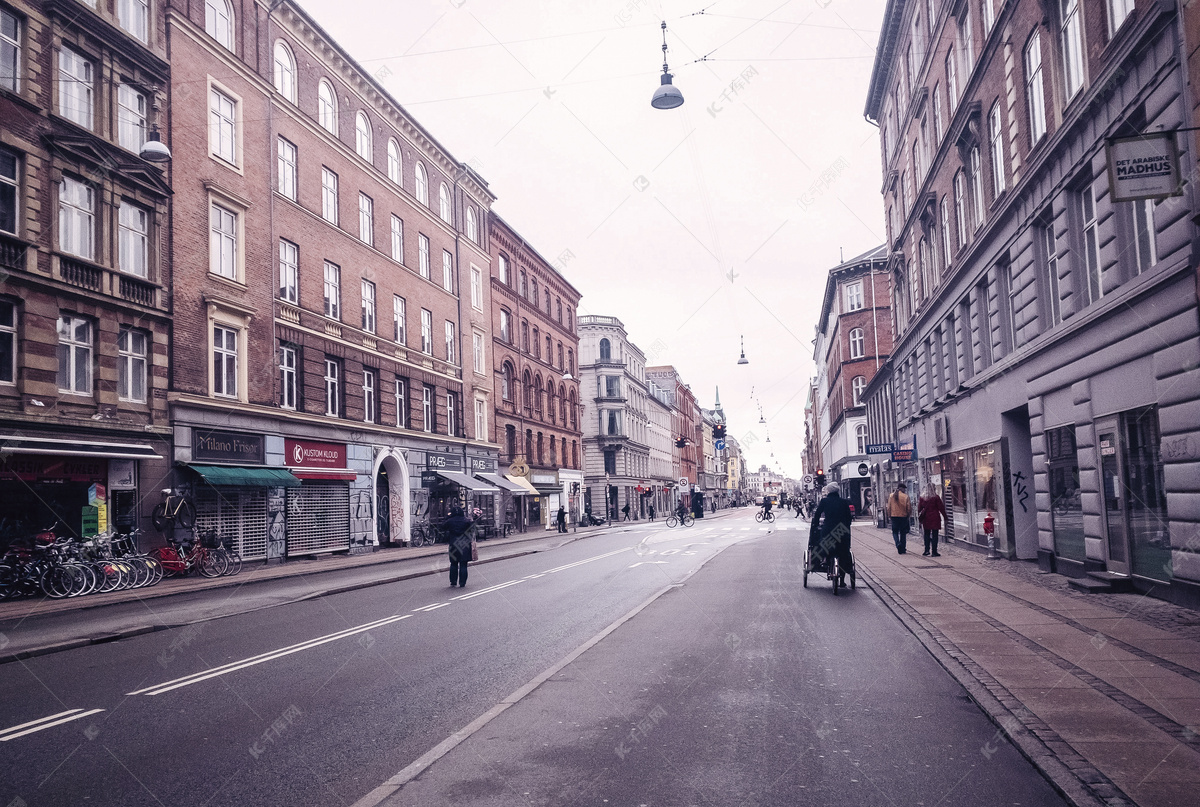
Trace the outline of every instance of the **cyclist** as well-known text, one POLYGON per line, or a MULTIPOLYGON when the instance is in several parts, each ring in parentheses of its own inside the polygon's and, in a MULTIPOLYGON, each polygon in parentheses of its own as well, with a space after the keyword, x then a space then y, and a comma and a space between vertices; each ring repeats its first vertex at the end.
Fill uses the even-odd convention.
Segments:
POLYGON ((763 511, 762 509, 763 520, 769 520, 774 502, 770 496, 765 496, 763 502, 763 511))
POLYGON ((676 515, 680 522, 682 523, 686 515, 688 515, 688 510, 684 504, 682 500, 680 500, 677 506, 676 511, 676 515))
POLYGON ((812 518, 809 540, 809 553, 811 561, 811 571, 825 571, 831 556, 837 556, 840 567, 840 585, 844 585, 845 574, 851 570, 853 562, 850 550, 852 517, 849 502, 841 498, 839 486, 831 482, 823 491, 825 496, 817 506, 812 518))

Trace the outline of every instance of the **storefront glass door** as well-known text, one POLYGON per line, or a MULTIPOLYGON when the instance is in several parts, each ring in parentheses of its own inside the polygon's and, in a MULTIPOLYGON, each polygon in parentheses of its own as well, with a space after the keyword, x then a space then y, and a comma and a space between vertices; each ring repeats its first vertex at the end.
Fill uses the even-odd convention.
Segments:
POLYGON ((1168 580, 1171 574, 1170 540, 1168 528, 1163 473, 1159 449, 1160 439, 1156 407, 1146 407, 1100 421, 1097 426, 1107 533, 1109 570, 1120 573, 1132 573, 1158 580, 1168 580))
POLYGON ((1085 561, 1084 527, 1075 431, 1074 425, 1046 430, 1046 441, 1052 528, 1055 554, 1060 557, 1081 563, 1085 561))

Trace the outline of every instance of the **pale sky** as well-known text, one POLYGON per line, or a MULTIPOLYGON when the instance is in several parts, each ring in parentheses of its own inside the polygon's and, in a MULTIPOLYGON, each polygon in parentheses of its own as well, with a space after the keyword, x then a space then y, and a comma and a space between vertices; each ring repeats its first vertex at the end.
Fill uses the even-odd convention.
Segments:
POLYGON ((884 242, 878 130, 862 117, 885 0, 697 1, 532 0, 300 0, 317 21, 459 160, 471 164, 499 198, 493 207, 583 293, 579 313, 617 316, 652 363, 674 364, 706 408, 719 388, 731 435, 742 441, 751 470, 761 465, 800 476, 806 387, 813 372, 812 341, 828 268, 884 242), (686 104, 675 110, 655 110, 648 104, 662 72, 662 19, 668 23, 668 62, 686 104), (741 333, 750 365, 737 366, 741 333))

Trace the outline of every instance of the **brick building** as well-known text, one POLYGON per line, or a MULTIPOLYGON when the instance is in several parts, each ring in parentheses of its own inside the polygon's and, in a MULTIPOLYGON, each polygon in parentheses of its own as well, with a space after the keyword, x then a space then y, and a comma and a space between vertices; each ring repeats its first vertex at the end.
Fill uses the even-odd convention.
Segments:
POLYGON ((673 468, 672 498, 675 503, 681 501, 688 507, 694 509, 702 502, 699 474, 702 466, 701 423, 700 409, 693 393, 673 366, 661 365, 646 368, 647 379, 652 382, 669 397, 672 408, 671 429, 674 440, 672 464, 673 468), (688 484, 684 486, 678 483, 687 478, 688 484))
POLYGON ((583 454, 577 358, 579 349, 576 316, 580 293, 506 222, 492 214, 491 330, 496 378, 495 436, 500 448, 500 464, 509 468, 508 479, 525 489, 506 494, 505 518, 519 526, 538 524, 549 529, 560 506, 567 509, 571 523, 577 523, 582 510, 583 454))
MULTIPOLYGON (((1044 568, 1077 577, 1094 572, 1177 601, 1200 602, 1200 474, 1200 420, 1200 320, 1197 313, 1194 182, 1167 198, 1115 201, 1104 154, 1108 138, 1173 130, 1190 123, 1178 3, 1082 0, 934 3, 893 0, 887 6, 865 113, 881 126, 884 195, 894 275, 895 344, 892 375, 898 440, 915 445, 919 461, 904 474, 936 486, 945 498, 952 538, 1018 558, 1037 558, 1044 568)), ((1183 177, 1195 172, 1194 139, 1175 134, 1183 177)))
POLYGON ((171 264, 167 247, 168 187, 161 168, 139 157, 159 93, 170 79, 162 9, 158 5, 26 1, 0 3, 0 507, 1 541, 25 537, 58 521, 60 534, 91 535, 103 529, 145 527, 165 477, 170 444, 167 401, 171 264))
POLYGON ((413 518, 439 520, 455 502, 479 506, 486 525, 498 518, 499 490, 475 474, 496 472, 496 449, 491 440, 490 289, 487 283, 491 194, 483 181, 453 157, 296 4, 287 0, 265 7, 207 0, 168 5, 167 27, 172 65, 169 130, 172 151, 174 302, 171 404, 178 484, 194 494, 201 524, 236 540, 245 558, 362 550, 408 540, 413 518))

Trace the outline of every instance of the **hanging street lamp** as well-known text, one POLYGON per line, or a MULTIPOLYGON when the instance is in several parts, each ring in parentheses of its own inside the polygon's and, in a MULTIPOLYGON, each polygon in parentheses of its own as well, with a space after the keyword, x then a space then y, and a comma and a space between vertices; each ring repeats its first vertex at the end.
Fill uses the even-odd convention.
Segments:
POLYGON ((749 363, 745 355, 744 348, 744 336, 740 336, 741 349, 741 353, 739 358, 737 362, 738 365, 744 365, 749 363))
POLYGON ((662 48, 664 56, 663 71, 660 87, 656 89, 652 97, 651 104, 655 109, 674 109, 684 104, 684 99, 679 89, 673 86, 672 81, 673 77, 669 70, 666 57, 667 51, 666 35, 667 27, 665 20, 661 24, 663 35, 663 43, 662 48))

